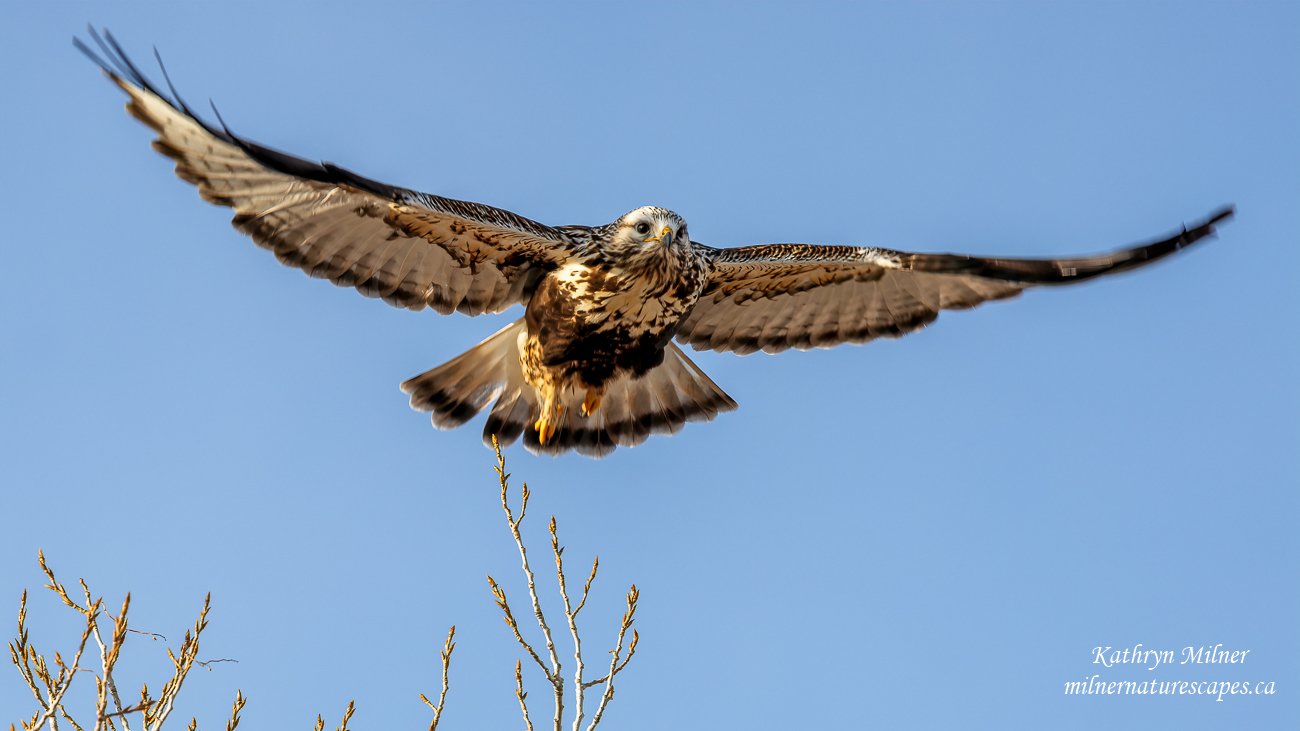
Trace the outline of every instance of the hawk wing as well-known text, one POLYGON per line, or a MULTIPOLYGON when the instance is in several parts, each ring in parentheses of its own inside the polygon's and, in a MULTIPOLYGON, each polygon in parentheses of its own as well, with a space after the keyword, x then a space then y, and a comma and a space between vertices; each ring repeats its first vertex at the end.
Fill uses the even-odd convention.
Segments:
POLYGON ((897 337, 927 325, 944 309, 967 309, 990 300, 1014 297, 1028 286, 1072 283, 1145 265, 1214 234, 1214 225, 1233 215, 1230 206, 1168 238, 1096 256, 1062 259, 1001 259, 949 254, 911 253, 868 247, 779 244, 720 249, 697 245, 715 263, 708 286, 679 330, 676 338, 697 348, 746 354, 759 350, 773 353, 792 348, 827 347, 847 342, 863 343, 879 337, 897 337))
POLYGON ((544 272, 562 263, 576 244, 570 235, 582 227, 552 228, 500 209, 389 186, 328 163, 315 163, 262 146, 202 120, 175 92, 169 81, 170 96, 151 83, 134 65, 107 31, 102 39, 92 28, 90 34, 104 55, 103 59, 78 39, 74 42, 130 97, 127 110, 158 133, 154 148, 176 161, 176 175, 196 185, 203 199, 235 209, 233 224, 288 265, 407 309, 431 308, 443 314, 496 312, 522 301, 544 272))

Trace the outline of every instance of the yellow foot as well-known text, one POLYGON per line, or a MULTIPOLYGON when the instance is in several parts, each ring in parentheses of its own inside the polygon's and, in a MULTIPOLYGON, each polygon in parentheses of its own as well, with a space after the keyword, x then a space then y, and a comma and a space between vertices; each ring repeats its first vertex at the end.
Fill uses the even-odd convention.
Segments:
POLYGON ((538 434, 538 440, 540 445, 545 445, 555 433, 558 427, 558 423, 562 417, 565 409, 563 405, 559 405, 554 410, 553 415, 544 414, 535 421, 534 427, 538 434))
POLYGON ((600 393, 593 389, 588 389, 581 407, 581 412, 584 417, 590 417, 594 412, 600 408, 602 397, 600 393))
POLYGON ((546 417, 544 416, 536 420, 534 427, 538 434, 538 443, 544 446, 555 430, 555 425, 546 417))

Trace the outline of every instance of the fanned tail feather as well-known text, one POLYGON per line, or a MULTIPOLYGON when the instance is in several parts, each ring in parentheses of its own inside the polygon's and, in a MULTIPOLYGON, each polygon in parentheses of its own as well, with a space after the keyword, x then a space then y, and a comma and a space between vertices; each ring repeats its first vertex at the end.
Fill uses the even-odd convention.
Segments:
POLYGON ((401 384, 401 389, 411 395, 411 407, 431 413, 433 425, 443 430, 461 426, 495 400, 482 434, 487 445, 494 434, 502 445, 511 444, 522 435, 525 447, 533 453, 557 455, 572 450, 588 456, 602 457, 620 446, 632 446, 642 443, 652 434, 676 433, 689 421, 709 421, 720 413, 736 409, 737 404, 674 344, 668 344, 663 363, 639 378, 621 377, 608 384, 600 407, 588 417, 581 414, 582 393, 565 393, 560 397, 565 409, 554 434, 542 445, 535 427, 542 406, 536 391, 524 380, 520 359, 520 345, 525 325, 522 319, 506 327, 462 355, 401 384))
MULTIPOLYGON (((525 447, 535 454, 558 454, 571 450, 594 457, 607 455, 619 446, 632 446, 642 443, 652 434, 669 434, 679 432, 687 421, 710 421, 720 413, 737 409, 737 403, 718 386, 673 343, 667 346, 663 363, 639 378, 622 377, 608 384, 599 409, 587 418, 581 415, 580 406, 583 394, 575 394, 565 399, 566 408, 554 435, 543 444, 539 443, 537 431, 532 428, 533 411, 524 423, 515 422, 507 433, 512 439, 522 432, 525 447)), ((502 407, 504 397, 493 411, 494 418, 502 407)), ((489 417, 489 429, 493 428, 493 419, 489 417)), ((485 431, 485 440, 492 432, 485 431)))
POLYGON ((451 429, 463 424, 483 409, 503 392, 511 379, 511 373, 519 371, 518 340, 525 324, 521 319, 500 330, 473 348, 445 364, 403 382, 400 388, 411 396, 410 402, 413 409, 431 412, 433 425, 440 429, 451 429))

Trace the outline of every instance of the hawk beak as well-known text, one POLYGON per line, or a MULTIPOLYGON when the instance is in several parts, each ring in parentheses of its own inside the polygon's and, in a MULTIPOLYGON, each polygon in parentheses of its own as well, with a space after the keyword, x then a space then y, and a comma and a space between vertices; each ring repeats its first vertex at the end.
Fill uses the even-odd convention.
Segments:
POLYGON ((671 247, 674 239, 673 233, 670 227, 664 227, 656 240, 659 240, 664 247, 671 247))

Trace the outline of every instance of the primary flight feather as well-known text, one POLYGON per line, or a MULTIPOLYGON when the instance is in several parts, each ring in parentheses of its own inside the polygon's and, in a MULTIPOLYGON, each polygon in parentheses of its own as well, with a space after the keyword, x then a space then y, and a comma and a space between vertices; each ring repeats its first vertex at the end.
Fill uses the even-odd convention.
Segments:
POLYGON ((902 335, 927 325, 944 309, 967 309, 989 300, 1013 297, 1029 286, 1072 283, 1145 265, 1214 234, 1214 225, 1233 215, 1228 207, 1168 238, 1096 256, 1059 259, 1007 259, 905 252, 875 247, 775 244, 718 249, 693 241, 681 216, 660 207, 640 207, 602 226, 548 226, 501 209, 387 185, 328 163, 315 163, 268 148, 202 119, 171 89, 166 93, 143 76, 111 35, 90 30, 99 54, 78 39, 74 42, 129 96, 128 111, 158 133, 153 147, 174 160, 178 176, 196 185, 202 198, 235 209, 234 225, 287 264, 402 308, 474 315, 525 305, 524 316, 457 358, 401 384, 414 408, 430 412, 437 428, 458 427, 491 404, 483 436, 508 444, 521 436, 530 451, 555 454, 571 450, 594 457, 736 408, 736 403, 687 357, 673 339, 697 348, 744 353, 823 347, 902 335))

